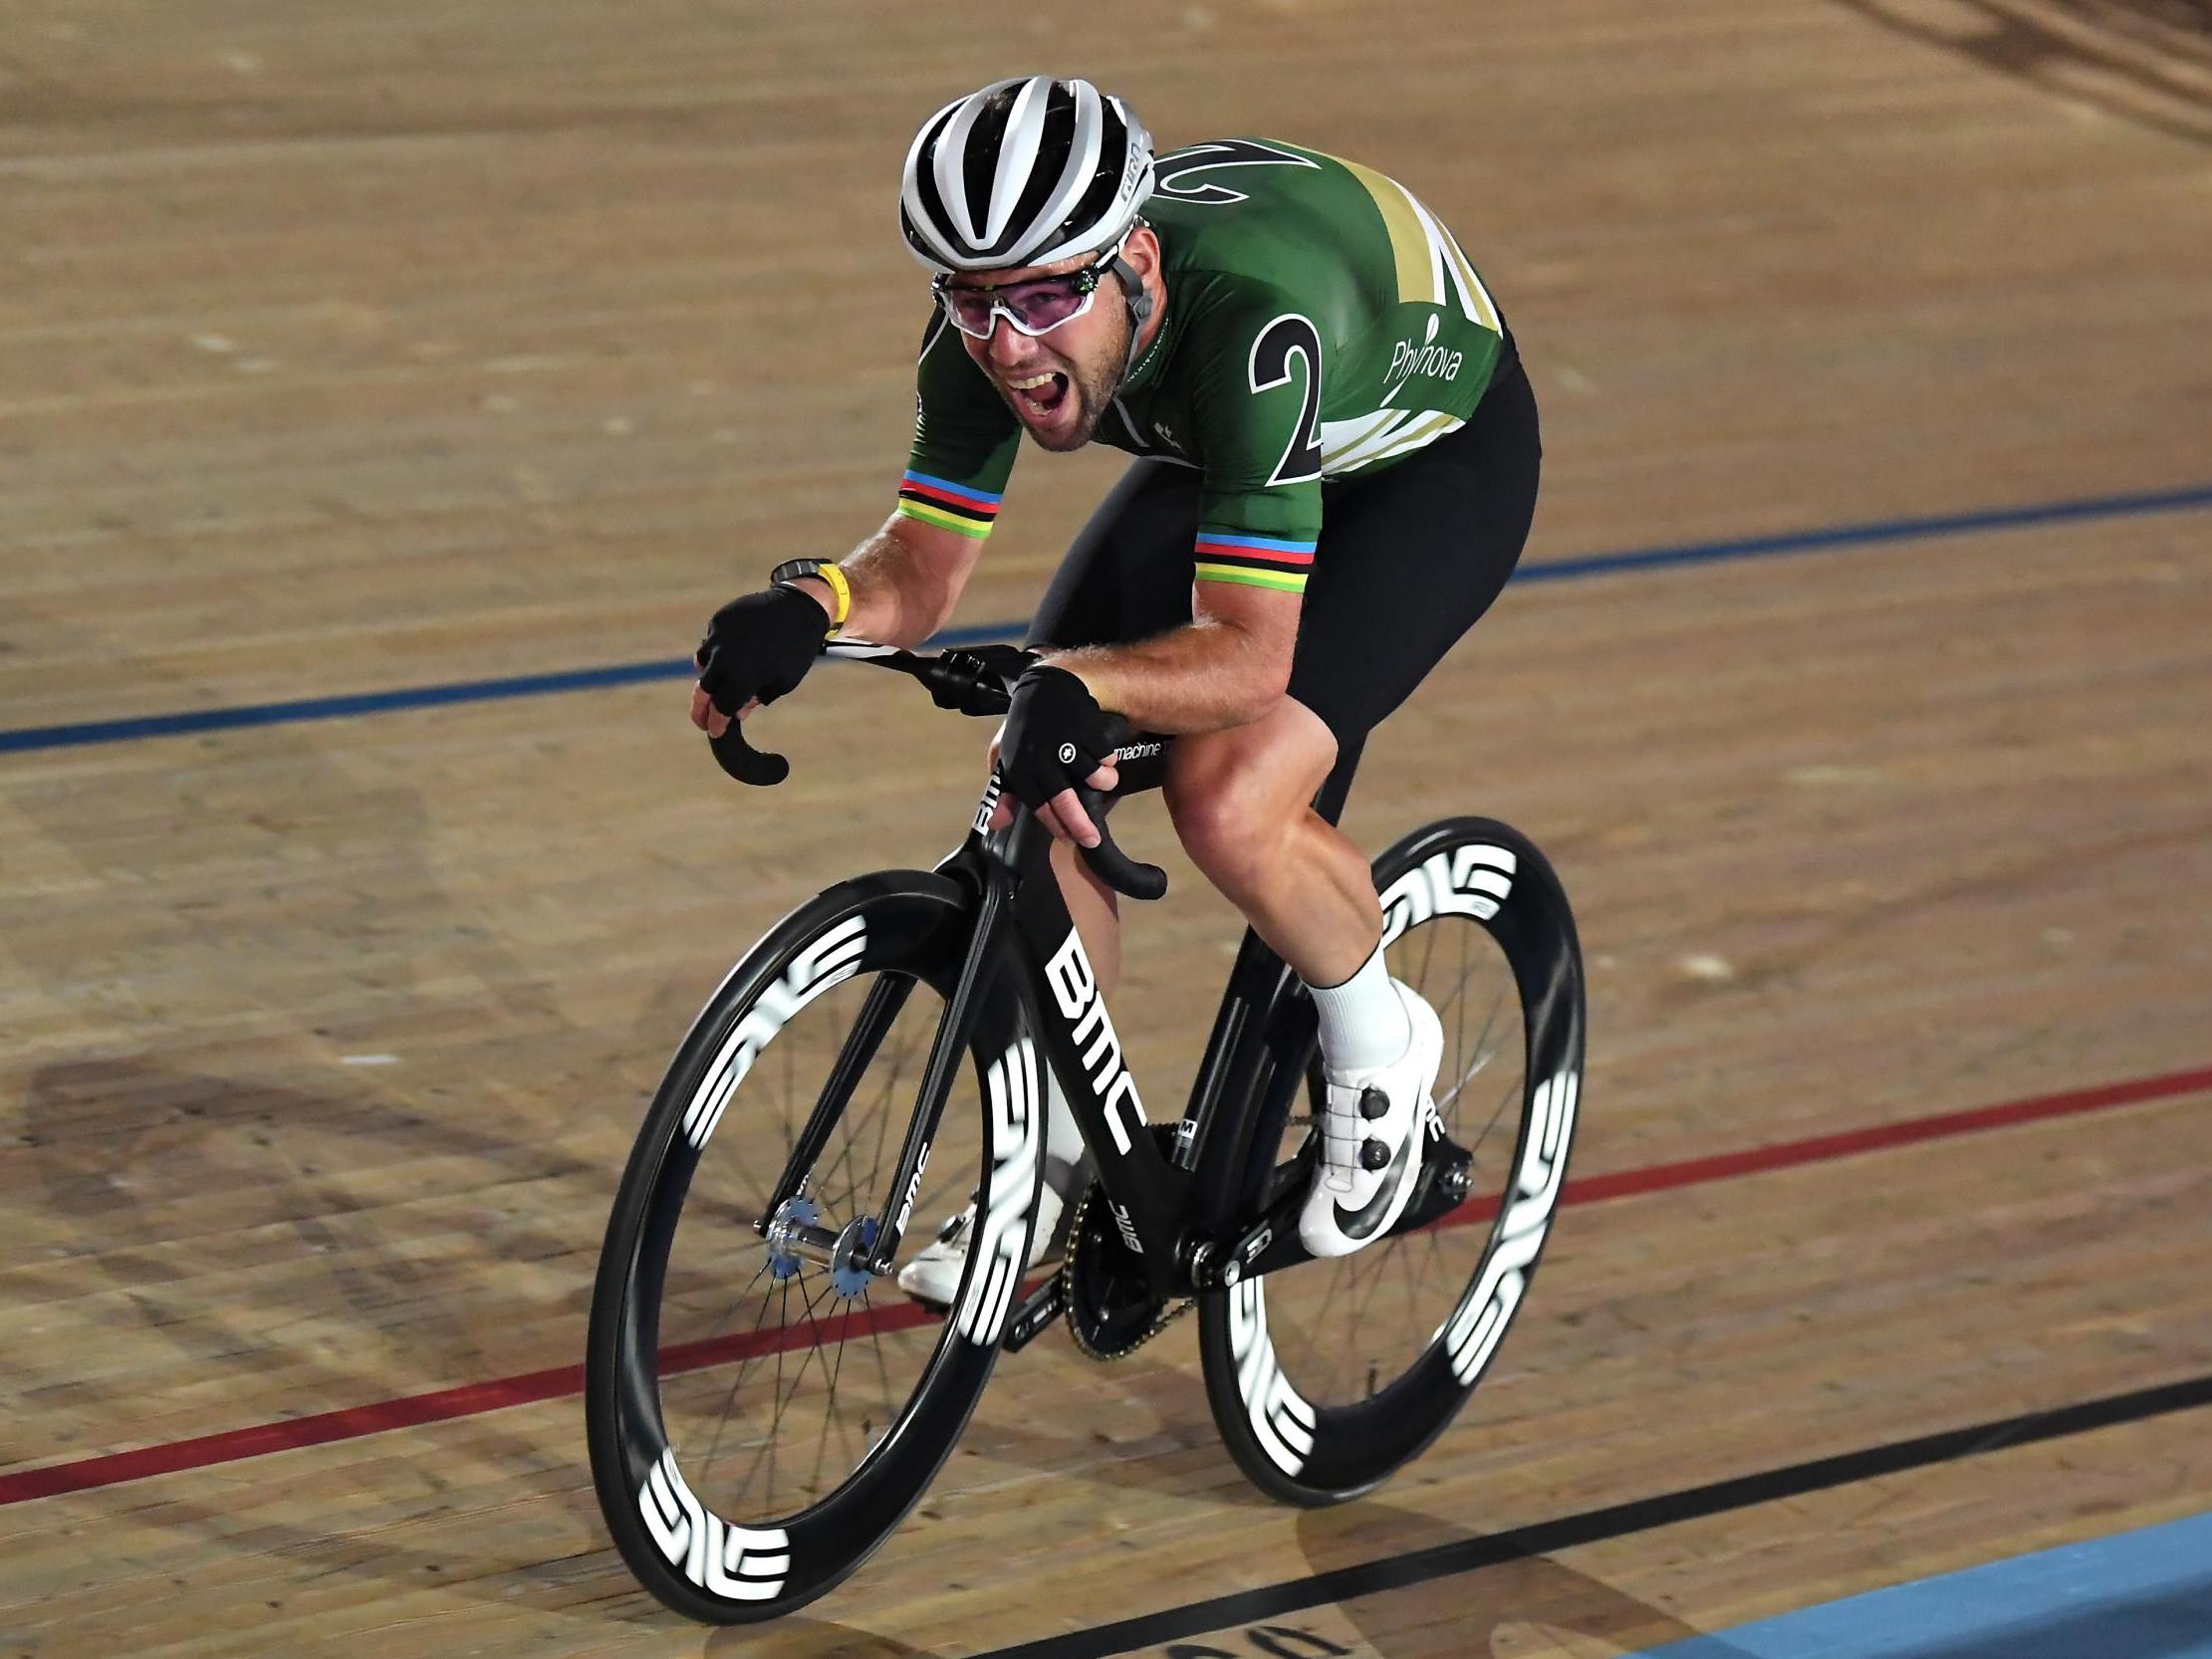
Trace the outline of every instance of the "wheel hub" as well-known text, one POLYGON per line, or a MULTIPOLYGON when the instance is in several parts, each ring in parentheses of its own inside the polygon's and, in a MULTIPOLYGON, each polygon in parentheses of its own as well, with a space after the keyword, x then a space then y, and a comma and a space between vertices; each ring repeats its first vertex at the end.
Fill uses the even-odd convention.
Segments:
POLYGON ((841 1232, 832 1256, 831 1275, 834 1288, 841 1297, 850 1299, 861 1295, 876 1277, 866 1265, 871 1256, 878 1231, 876 1220, 871 1215, 855 1219, 841 1232))
POLYGON ((762 1231, 769 1253, 768 1269, 772 1278, 779 1281, 789 1279, 799 1273, 803 1264, 800 1248, 801 1229, 815 1227, 819 1221, 819 1207, 810 1199, 802 1195, 793 1197, 780 1206, 762 1231))

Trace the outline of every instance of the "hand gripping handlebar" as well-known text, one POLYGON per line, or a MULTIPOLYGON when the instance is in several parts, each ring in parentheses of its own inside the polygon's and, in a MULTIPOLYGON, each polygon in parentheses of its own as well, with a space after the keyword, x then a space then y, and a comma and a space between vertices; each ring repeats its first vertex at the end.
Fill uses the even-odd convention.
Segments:
MULTIPOLYGON (((1036 659, 1031 653, 1009 644, 988 644, 928 654, 858 640, 836 640, 825 645, 825 655, 905 673, 927 687, 936 706, 975 716, 998 716, 1008 712, 1013 681, 1036 659)), ((1077 798, 1100 831, 1100 845, 1080 849, 1087 865, 1112 890, 1139 900, 1158 899, 1167 889, 1167 876, 1159 867, 1130 858, 1115 844, 1107 829, 1101 792, 1077 785, 1077 798)), ((745 738, 740 720, 732 720, 721 737, 708 740, 716 762, 727 775, 743 784, 765 788, 784 782, 791 765, 784 756, 754 749, 745 738)), ((1116 745, 1127 744, 1131 735, 1127 722, 1114 715, 1109 729, 1116 745)))

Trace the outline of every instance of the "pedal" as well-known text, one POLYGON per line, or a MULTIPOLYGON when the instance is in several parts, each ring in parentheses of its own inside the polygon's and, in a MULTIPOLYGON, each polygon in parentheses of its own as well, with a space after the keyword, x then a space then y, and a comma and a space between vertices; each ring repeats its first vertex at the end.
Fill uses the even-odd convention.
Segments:
POLYGON ((1025 1299, 1009 1320, 1002 1342, 1003 1352, 1020 1352, 1060 1316, 1065 1306, 1065 1290, 1062 1273, 1054 1273, 1034 1292, 1025 1299))
POLYGON ((1390 1230, 1391 1237, 1411 1232, 1443 1218, 1464 1203, 1471 1189, 1473 1154, 1443 1134, 1439 1126, 1431 1126, 1429 1143, 1425 1150, 1424 1167, 1416 1179, 1415 1189, 1397 1223, 1390 1230))

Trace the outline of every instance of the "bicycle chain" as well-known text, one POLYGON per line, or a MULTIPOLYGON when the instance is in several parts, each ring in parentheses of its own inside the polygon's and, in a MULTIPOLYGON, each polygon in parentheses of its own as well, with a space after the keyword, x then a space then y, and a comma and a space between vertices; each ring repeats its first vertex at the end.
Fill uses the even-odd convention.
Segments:
MULTIPOLYGON (((1105 1200, 1101 1184, 1094 1178, 1078 1202, 1067 1232, 1063 1263, 1060 1271, 1064 1306, 1063 1319, 1077 1348, 1089 1358, 1107 1362, 1124 1358, 1146 1344, 1195 1305, 1194 1299, 1185 1299, 1160 1308, 1149 1325, 1133 1339, 1107 1349, 1095 1346, 1087 1337, 1077 1317, 1078 1303, 1074 1276, 1094 1204, 1105 1200)), ((1117 1242, 1108 1235, 1101 1234, 1110 1245, 1117 1242)))

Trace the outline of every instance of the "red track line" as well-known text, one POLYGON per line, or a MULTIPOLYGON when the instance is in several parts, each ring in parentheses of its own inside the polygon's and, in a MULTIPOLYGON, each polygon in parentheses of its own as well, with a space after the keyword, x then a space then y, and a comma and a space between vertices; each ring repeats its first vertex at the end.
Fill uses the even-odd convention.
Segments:
MULTIPOLYGON (((581 1365, 557 1367, 0 1475, 0 1506, 98 1488, 576 1395, 584 1388, 581 1365)), ((1569 1180, 1562 1198, 1568 1204, 1601 1202, 1969 1133, 2212 1090, 2212 1066, 1823 1135, 1622 1172, 1569 1180)), ((665 1370, 690 1370, 812 1341, 812 1325, 684 1343, 663 1352, 665 1370)), ((936 1316, 909 1303, 832 1320, 839 1334, 905 1329, 925 1323, 936 1316)))
POLYGON ((1603 1201, 1981 1131, 2212 1090, 2212 1067, 2204 1067, 1917 1118, 1628 1171, 1569 1180, 1562 1195, 1565 1203, 1603 1201))

